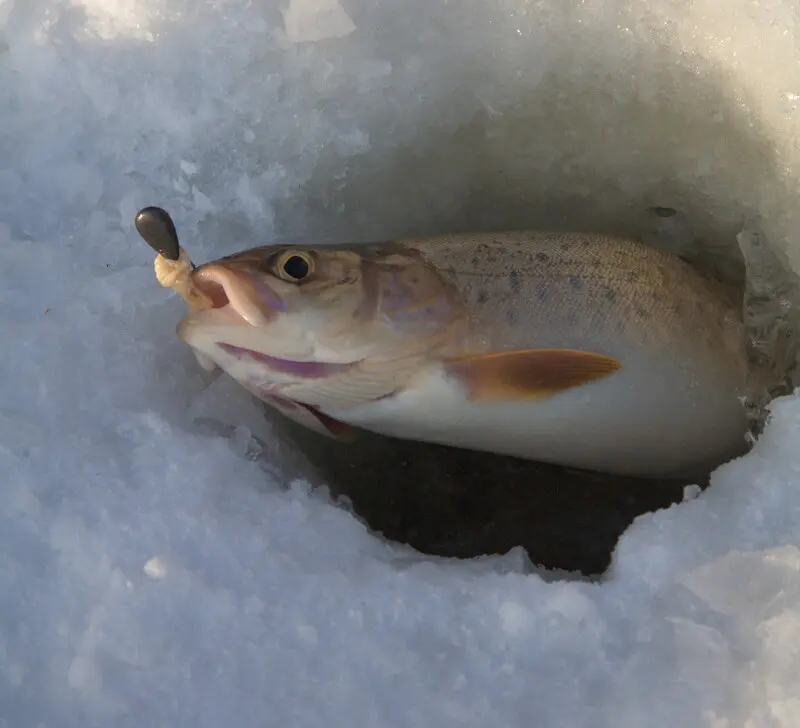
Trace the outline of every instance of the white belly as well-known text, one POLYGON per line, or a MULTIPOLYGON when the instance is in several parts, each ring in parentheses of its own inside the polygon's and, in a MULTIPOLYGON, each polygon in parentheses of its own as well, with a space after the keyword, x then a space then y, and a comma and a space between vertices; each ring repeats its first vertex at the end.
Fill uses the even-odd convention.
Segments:
POLYGON ((413 386, 398 395, 352 409, 328 412, 335 418, 385 435, 481 450, 598 471, 644 477, 691 477, 745 452, 746 415, 743 407, 731 384, 698 377, 695 373, 671 363, 646 361, 632 357, 620 371, 603 380, 587 384, 540 401, 469 402, 457 383, 444 377, 441 368, 432 368, 415 379, 413 386))

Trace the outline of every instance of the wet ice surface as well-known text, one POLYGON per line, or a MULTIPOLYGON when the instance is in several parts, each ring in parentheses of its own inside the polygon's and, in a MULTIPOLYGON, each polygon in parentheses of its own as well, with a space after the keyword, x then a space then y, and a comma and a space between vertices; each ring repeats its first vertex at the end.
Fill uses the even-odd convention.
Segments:
MULTIPOLYGON (((638 233, 643 209, 656 204, 684 210, 706 246, 734 246, 744 218, 758 217, 768 237, 798 266, 795 7, 790 3, 0 1, 0 719, 10 726, 797 726, 800 399, 785 398, 750 456, 722 468, 702 495, 665 510, 641 516, 624 533, 604 578, 595 582, 543 572, 519 550, 465 561, 428 556, 371 532, 347 507, 307 484, 344 471, 347 460, 324 460, 314 469, 288 431, 272 429, 232 396, 214 399, 216 379, 203 373, 173 334, 181 303, 156 286, 151 251, 134 235, 133 216, 146 203, 165 206, 175 218, 181 237, 197 262, 273 239, 343 240, 471 228, 546 226, 638 233), (240 428, 231 438, 201 421, 227 404, 264 437, 259 457, 240 428)), ((495 524, 484 544, 502 550, 524 541, 535 559, 564 567, 568 550, 594 564, 601 563, 633 512, 678 499, 682 492, 573 500, 556 485, 526 534, 523 521, 495 524)), ((465 458, 459 466, 423 461, 405 494, 393 484, 414 520, 394 522, 390 500, 382 512, 398 536, 426 529, 457 556, 466 533, 473 551, 493 510, 476 501, 477 471, 465 458)), ((393 462, 356 468, 363 498, 378 500, 393 462)))

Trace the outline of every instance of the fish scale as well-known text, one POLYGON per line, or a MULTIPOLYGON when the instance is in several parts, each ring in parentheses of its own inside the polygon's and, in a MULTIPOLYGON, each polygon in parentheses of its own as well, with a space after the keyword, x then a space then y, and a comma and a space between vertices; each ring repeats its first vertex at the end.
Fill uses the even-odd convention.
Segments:
POLYGON ((530 324, 535 321, 544 346, 600 345, 611 335, 621 337, 639 346, 664 346, 690 343, 716 351, 720 346, 731 351, 732 360, 741 366, 742 324, 732 299, 723 284, 701 277, 689 264, 661 251, 611 236, 513 232, 498 240, 484 236, 455 236, 403 241, 467 292, 467 300, 481 326, 495 331, 499 325, 509 330, 495 336, 503 339, 507 348, 530 344, 530 324), (503 315, 511 300, 528 313, 509 326, 503 315), (514 271, 519 271, 520 289, 514 292, 508 279, 514 271), (493 290, 489 301, 483 304, 478 301, 480 290, 493 290))

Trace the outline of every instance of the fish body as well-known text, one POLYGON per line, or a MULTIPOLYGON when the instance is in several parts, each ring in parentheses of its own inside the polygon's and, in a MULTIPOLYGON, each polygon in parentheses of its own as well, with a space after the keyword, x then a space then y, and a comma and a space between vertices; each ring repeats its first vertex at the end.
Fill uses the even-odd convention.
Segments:
POLYGON ((271 245, 253 249, 198 267, 190 276, 210 305, 196 308, 178 325, 179 334, 206 363, 220 366, 254 394, 296 421, 326 434, 347 439, 356 427, 395 437, 439 443, 604 472, 655 478, 693 477, 745 452, 747 421, 743 400, 749 382, 742 311, 728 290, 677 257, 629 239, 592 234, 521 232, 457 234, 380 243, 321 246, 271 245))

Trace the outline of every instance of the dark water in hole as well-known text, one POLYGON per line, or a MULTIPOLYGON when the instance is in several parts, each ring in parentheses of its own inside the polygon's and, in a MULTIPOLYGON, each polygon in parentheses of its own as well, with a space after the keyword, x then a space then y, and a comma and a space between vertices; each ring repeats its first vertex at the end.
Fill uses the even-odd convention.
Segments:
POLYGON ((363 432, 354 443, 339 443, 286 420, 284 435, 313 463, 335 496, 348 496, 355 511, 372 530, 393 541, 406 543, 426 554, 463 558, 503 553, 516 546, 524 546, 534 564, 592 575, 605 571, 618 538, 636 516, 682 501, 684 484, 673 481, 653 481, 588 473, 495 455, 395 439, 363 432))

